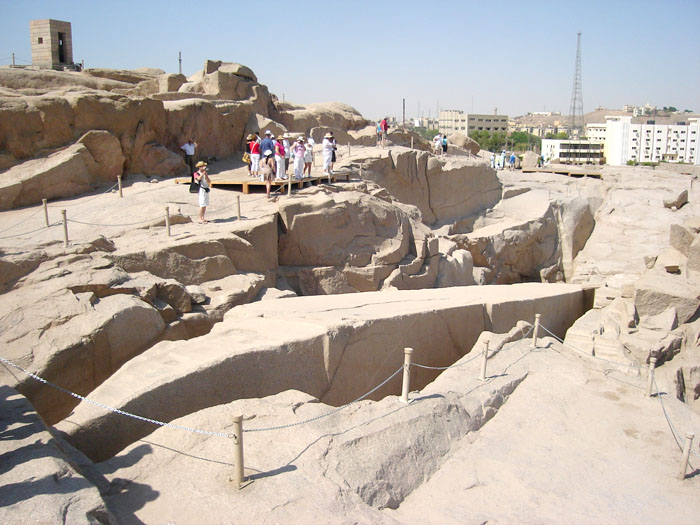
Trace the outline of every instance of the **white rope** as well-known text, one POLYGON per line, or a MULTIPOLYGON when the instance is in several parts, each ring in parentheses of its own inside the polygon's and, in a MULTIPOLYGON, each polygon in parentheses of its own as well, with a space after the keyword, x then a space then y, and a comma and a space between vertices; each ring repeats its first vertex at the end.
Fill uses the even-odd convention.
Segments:
POLYGON ((12 367, 22 372, 29 377, 71 396, 86 402, 115 413, 156 425, 186 431, 193 433, 228 438, 233 437, 233 434, 228 434, 197 429, 160 421, 153 419, 144 417, 118 409, 109 406, 80 395, 50 382, 37 375, 30 372, 10 361, 0 356, 0 362, 12 367))
POLYGON ((0 239, 7 239, 20 237, 34 233, 46 230, 49 228, 60 225, 62 223, 59 222, 51 224, 48 227, 44 226, 40 228, 33 230, 12 235, 0 237, 0 239))
MULTIPOLYGON (((415 366, 419 368, 435 370, 445 370, 454 368, 458 368, 467 364, 474 360, 482 355, 481 353, 477 352, 467 360, 461 363, 448 366, 444 367, 436 367, 415 363, 411 363, 411 366, 415 366)), ((528 337, 533 330, 533 326, 531 326, 527 333, 520 338, 516 340, 509 342, 515 342, 520 341, 528 337)), ((500 350, 493 349, 491 352, 491 355, 500 350)))
POLYGON ((540 327, 563 345, 568 347, 579 353, 591 358, 618 366, 630 368, 639 370, 644 368, 638 365, 632 365, 609 360, 591 354, 587 352, 581 350, 566 342, 548 330, 545 326, 540 323, 540 327))
POLYGON ((41 211, 41 208, 38 208, 38 209, 17 223, 3 230, 0 230, 0 234, 10 230, 15 228, 29 219, 33 217, 41 211))
POLYGON ((244 429, 243 432, 256 432, 271 431, 294 427, 322 419, 338 412, 349 406, 362 400, 383 386, 400 372, 403 370, 403 366, 402 366, 378 385, 371 390, 354 400, 340 407, 321 415, 298 422, 273 427, 249 429, 244 429))
POLYGON ((62 209, 68 207, 83 205, 111 191, 118 186, 118 182, 116 184, 92 197, 86 200, 78 202, 71 204, 61 204, 59 205, 47 204, 47 208, 53 208, 62 209))

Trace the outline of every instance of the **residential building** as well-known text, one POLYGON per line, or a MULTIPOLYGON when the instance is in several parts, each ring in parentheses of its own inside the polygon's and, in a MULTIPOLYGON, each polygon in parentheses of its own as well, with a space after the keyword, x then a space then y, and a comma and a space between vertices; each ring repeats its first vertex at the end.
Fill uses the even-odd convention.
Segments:
POLYGON ((613 165, 623 165, 630 161, 642 163, 647 162, 679 162, 700 165, 700 156, 698 151, 700 136, 700 117, 688 117, 686 121, 678 121, 672 124, 657 124, 657 119, 646 119, 644 123, 632 123, 632 117, 623 116, 606 117, 606 127, 604 153, 607 163, 613 165))
POLYGON ((459 110, 442 110, 439 114, 439 131, 448 134, 455 132, 459 132, 466 135, 473 131, 482 131, 507 133, 508 129, 508 119, 507 115, 488 114, 468 114, 459 110))
POLYGON ((542 139, 542 155, 546 161, 557 159, 566 164, 599 164, 603 156, 603 143, 590 140, 566 140, 542 139))

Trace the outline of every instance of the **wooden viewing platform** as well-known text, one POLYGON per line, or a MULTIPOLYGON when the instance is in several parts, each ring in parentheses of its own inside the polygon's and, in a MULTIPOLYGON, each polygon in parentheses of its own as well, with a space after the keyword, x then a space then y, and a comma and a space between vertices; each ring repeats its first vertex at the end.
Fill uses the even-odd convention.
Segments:
MULTIPOLYGON (((252 188, 258 187, 265 188, 266 183, 258 179, 254 179, 248 176, 246 171, 243 175, 235 173, 224 173, 217 175, 210 175, 212 187, 228 188, 237 189, 239 186, 243 194, 249 194, 252 188)), ((337 171, 330 175, 320 175, 308 176, 301 179, 294 179, 292 175, 292 187, 298 189, 302 189, 307 182, 313 185, 318 185, 324 182, 332 183, 339 179, 343 179, 348 182, 353 172, 349 170, 337 171)), ((275 179, 271 181, 271 189, 275 190, 281 187, 287 187, 289 180, 279 180, 275 179)), ((174 179, 177 184, 190 184, 190 177, 174 179)))
POLYGON ((557 165, 557 166, 541 168, 531 167, 526 168, 526 167, 521 168, 522 173, 548 173, 566 175, 570 177, 587 177, 602 178, 602 172, 596 169, 590 170, 589 169, 572 166, 571 167, 564 165, 557 165))

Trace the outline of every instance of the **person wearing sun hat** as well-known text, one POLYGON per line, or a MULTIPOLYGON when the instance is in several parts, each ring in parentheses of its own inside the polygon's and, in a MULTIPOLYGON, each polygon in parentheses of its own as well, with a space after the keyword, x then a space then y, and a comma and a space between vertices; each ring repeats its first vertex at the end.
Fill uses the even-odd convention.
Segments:
POLYGON ((304 163, 304 156, 306 149, 304 143, 303 137, 298 137, 293 148, 294 158, 294 175, 296 179, 303 179, 304 163))
POLYGON ((260 148, 260 144, 257 140, 257 136, 251 133, 252 138, 248 144, 250 149, 251 167, 250 173, 252 178, 257 178, 259 174, 260 156, 261 149, 260 148))
POLYGON ((199 213, 199 223, 202 224, 207 222, 204 217, 209 201, 209 195, 211 183, 208 173, 207 163, 201 161, 196 164, 197 170, 194 174, 194 180, 198 183, 200 187, 198 195, 198 199, 200 208, 199 213))
POLYGON ((264 150, 263 155, 264 157, 261 163, 262 164, 261 173, 262 173, 261 178, 266 184, 266 194, 268 199, 270 198, 271 186, 271 182, 274 177, 274 167, 275 163, 274 156, 274 151, 267 149, 269 150, 264 150))
POLYGON ((306 142, 305 146, 304 165, 304 169, 303 174, 306 174, 306 176, 311 177, 311 171, 313 160, 313 146, 314 148, 313 140, 310 136, 306 142))
POLYGON ((325 133, 322 143, 323 159, 323 165, 324 175, 330 175, 332 160, 334 149, 334 142, 332 133, 325 133))
POLYGON ((288 133, 284 133, 282 137, 282 144, 284 148, 285 152, 285 175, 289 168, 291 153, 291 148, 289 140, 292 136, 288 133))
POLYGON ((247 163, 247 167, 249 176, 252 176, 252 172, 251 168, 252 164, 252 160, 250 156, 251 150, 251 141, 255 139, 255 135, 251 133, 247 135, 246 140, 246 145, 245 154, 243 160, 247 163), (247 157, 247 162, 246 160, 247 157))

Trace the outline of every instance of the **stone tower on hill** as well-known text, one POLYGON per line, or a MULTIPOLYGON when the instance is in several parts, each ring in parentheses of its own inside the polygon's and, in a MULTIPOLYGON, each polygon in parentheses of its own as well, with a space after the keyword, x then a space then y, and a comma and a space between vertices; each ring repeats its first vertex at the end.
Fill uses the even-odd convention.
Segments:
POLYGON ((72 33, 70 22, 48 19, 30 21, 30 30, 32 65, 55 69, 71 69, 75 67, 73 60, 72 33))

